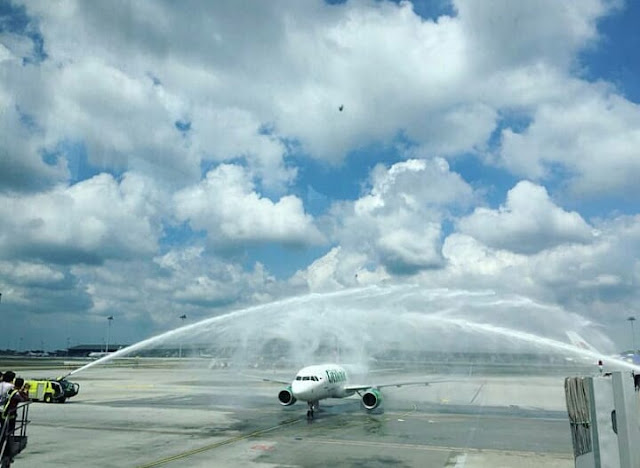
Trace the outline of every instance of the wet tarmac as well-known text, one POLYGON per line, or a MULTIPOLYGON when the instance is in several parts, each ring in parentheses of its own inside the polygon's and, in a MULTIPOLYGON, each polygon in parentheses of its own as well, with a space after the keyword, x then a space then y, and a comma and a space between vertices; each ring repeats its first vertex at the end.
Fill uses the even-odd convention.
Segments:
MULTIPOLYGON (((362 409, 358 397, 341 400, 324 400, 313 421, 307 421, 305 403, 282 408, 277 401, 278 384, 261 381, 262 377, 284 379, 292 377, 296 370, 226 369, 208 369, 205 361, 144 360, 92 368, 70 378, 81 385, 80 394, 64 404, 31 404, 28 448, 15 460, 15 467, 47 466, 84 467, 176 467, 297 466, 414 467, 573 467, 572 448, 563 390, 564 377, 557 372, 541 373, 531 376, 524 370, 514 375, 482 373, 471 375, 432 374, 428 376, 414 370, 376 377, 377 383, 420 378, 446 381, 427 386, 386 389, 383 408, 368 412, 362 409)), ((54 377, 64 373, 61 368, 15 369, 24 377, 54 377)))

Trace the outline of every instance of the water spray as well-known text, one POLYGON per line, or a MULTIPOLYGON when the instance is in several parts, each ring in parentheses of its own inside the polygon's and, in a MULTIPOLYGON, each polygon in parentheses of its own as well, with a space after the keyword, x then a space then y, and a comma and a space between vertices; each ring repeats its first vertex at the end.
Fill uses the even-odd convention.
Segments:
MULTIPOLYGON (((219 348, 240 349, 253 359, 261 357, 270 344, 284 342, 288 345, 282 352, 307 364, 318 357, 320 353, 340 349, 341 359, 362 362, 365 357, 402 347, 416 351, 447 351, 462 346, 471 351, 486 351, 492 343, 486 339, 510 339, 510 349, 523 344, 597 360, 604 357, 597 353, 574 346, 551 337, 560 330, 571 330, 589 321, 560 307, 538 303, 529 298, 515 295, 502 295, 490 290, 474 291, 455 289, 431 289, 416 285, 391 285, 349 289, 328 293, 313 293, 246 308, 192 323, 144 340, 119 350, 68 373, 66 377, 137 351, 180 338, 180 342, 199 339, 219 348)), ((640 370, 639 367, 617 358, 607 356, 607 360, 631 370, 640 370)))

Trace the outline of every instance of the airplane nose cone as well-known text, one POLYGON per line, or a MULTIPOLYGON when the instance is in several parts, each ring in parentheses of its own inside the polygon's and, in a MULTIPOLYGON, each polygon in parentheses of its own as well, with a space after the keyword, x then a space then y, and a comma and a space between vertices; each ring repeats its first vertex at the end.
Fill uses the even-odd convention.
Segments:
POLYGON ((303 400, 307 401, 313 399, 313 395, 315 392, 313 387, 312 382, 306 382, 294 381, 292 385, 292 392, 296 399, 303 400))

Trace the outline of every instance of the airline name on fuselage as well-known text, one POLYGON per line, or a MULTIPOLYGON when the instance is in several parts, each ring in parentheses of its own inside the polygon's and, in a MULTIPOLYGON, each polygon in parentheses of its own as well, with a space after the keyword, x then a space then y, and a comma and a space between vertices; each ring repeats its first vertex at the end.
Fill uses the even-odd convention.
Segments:
POLYGON ((334 383, 343 382, 347 380, 346 372, 343 370, 341 370, 330 369, 325 371, 329 383, 334 383))

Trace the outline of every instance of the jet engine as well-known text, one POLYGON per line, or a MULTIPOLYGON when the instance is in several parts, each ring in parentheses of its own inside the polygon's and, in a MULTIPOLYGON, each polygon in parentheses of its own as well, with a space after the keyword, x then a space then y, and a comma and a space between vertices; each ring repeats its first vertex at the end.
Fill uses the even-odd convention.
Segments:
POLYGON ((296 401, 296 399, 293 394, 291 386, 288 386, 280 391, 278 395, 278 399, 281 405, 285 406, 289 406, 294 404, 296 401))
POLYGON ((362 403, 364 407, 368 410, 372 410, 378 407, 382 402, 383 398, 381 393, 378 389, 372 388, 366 391, 362 396, 362 403))

